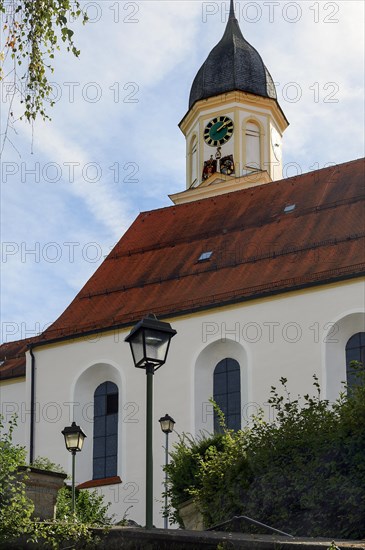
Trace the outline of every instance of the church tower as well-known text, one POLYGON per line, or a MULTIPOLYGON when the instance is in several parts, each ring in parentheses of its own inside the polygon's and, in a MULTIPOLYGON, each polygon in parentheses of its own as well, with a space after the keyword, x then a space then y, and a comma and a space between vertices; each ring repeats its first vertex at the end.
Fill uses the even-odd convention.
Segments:
POLYGON ((170 196, 175 204, 191 201, 277 180, 282 179, 282 135, 289 124, 278 102, 274 82, 260 55, 244 38, 235 15, 233 0, 230 0, 230 8, 229 17, 223 37, 210 53, 198 72, 192 84, 189 101, 189 109, 179 125, 186 139, 186 191, 170 196))

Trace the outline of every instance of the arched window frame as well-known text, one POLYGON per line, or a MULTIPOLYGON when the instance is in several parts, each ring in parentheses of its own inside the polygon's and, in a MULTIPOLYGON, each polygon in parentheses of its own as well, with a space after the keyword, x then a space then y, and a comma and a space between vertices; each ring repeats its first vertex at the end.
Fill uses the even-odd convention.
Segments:
POLYGON ((106 381, 98 385, 94 393, 94 412, 93 435, 93 479, 103 479, 117 476, 118 466, 118 427, 119 405, 119 393, 118 386, 114 383, 110 381, 106 381))
POLYGON ((195 187, 198 183, 198 139, 197 134, 194 134, 190 140, 189 151, 189 187, 195 187))
POLYGON ((264 145, 263 141, 264 137, 264 130, 262 125, 260 121, 254 117, 250 117, 245 119, 243 123, 243 171, 245 175, 253 171, 262 170, 263 164, 263 160, 264 145), (248 166, 247 162, 247 158, 248 124, 253 124, 258 128, 259 146, 259 166, 248 166))
POLYGON ((358 372, 351 367, 351 361, 359 361, 365 368, 365 332, 357 332, 350 337, 347 342, 345 350, 346 356, 346 380, 348 388, 352 389, 351 388, 360 383, 360 380, 356 373, 358 372))
MULTIPOLYGON (((323 341, 322 383, 324 390, 324 398, 330 401, 335 401, 343 390, 343 383, 346 379, 346 346, 349 339, 355 334, 364 330, 365 322, 365 311, 357 307, 356 309, 349 309, 339 315, 328 320, 320 337, 323 341)), ((359 289, 361 284, 359 281, 359 289)))
POLYGON ((227 336, 223 342, 220 337, 203 346, 197 355, 195 362, 194 375, 194 432, 207 431, 211 433, 214 431, 214 412, 210 400, 213 396, 213 377, 214 369, 218 362, 223 359, 229 357, 236 359, 240 366, 242 415, 241 420, 243 425, 247 419, 247 410, 248 405, 252 400, 252 362, 245 346, 227 336))
MULTIPOLYGON (((241 372, 240 365, 237 360, 228 357, 219 361, 215 367, 213 374, 213 398, 225 416, 225 424, 227 428, 237 430, 241 429, 241 372)), ((214 410, 214 431, 217 432, 221 431, 219 419, 219 415, 214 410)))

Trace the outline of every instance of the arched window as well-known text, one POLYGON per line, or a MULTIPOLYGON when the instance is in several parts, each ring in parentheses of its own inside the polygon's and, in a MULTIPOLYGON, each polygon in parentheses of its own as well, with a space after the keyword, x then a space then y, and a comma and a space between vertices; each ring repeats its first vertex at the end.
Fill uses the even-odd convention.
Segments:
POLYGON ((117 471, 118 428, 118 387, 113 383, 108 381, 99 385, 94 394, 94 421, 93 444, 93 479, 100 479, 117 476, 117 471))
POLYGON ((198 174, 197 165, 197 149, 198 145, 197 136, 194 136, 191 141, 190 154, 190 186, 193 187, 198 183, 198 179, 197 172, 198 174))
POLYGON ((256 123, 252 122, 247 122, 246 127, 246 158, 245 167, 247 171, 257 170, 261 169, 261 157, 260 134, 260 128, 256 123))
MULTIPOLYGON (((224 414, 226 426, 230 429, 237 430, 241 429, 241 416, 240 365, 235 359, 227 358, 220 361, 215 368, 214 372, 213 387, 213 398, 224 414)), ((214 412, 214 432, 220 432, 220 428, 218 415, 214 412)))
POLYGON ((356 374, 357 371, 351 368, 351 361, 357 361, 361 362, 364 367, 365 365, 365 332, 360 332, 353 335, 348 341, 346 345, 346 366, 347 384, 349 388, 353 387, 359 383, 359 380, 356 374))

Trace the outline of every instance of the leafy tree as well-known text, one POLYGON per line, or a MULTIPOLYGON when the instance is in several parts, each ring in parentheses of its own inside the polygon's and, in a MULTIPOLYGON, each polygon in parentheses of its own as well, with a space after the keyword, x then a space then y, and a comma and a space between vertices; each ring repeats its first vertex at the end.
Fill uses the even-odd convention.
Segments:
POLYGON ((18 471, 18 466, 25 463, 26 452, 22 447, 12 444, 12 436, 16 423, 15 419, 10 421, 8 431, 5 431, 3 420, 0 415, 0 543, 5 543, 16 537, 30 533, 32 525, 31 517, 34 510, 34 506, 30 500, 26 497, 24 482, 19 478, 18 471))
MULTIPOLYGON (((15 418, 11 419, 6 430, 4 424, 3 418, 0 414, 0 548, 7 548, 9 544, 20 540, 35 543, 37 547, 51 548, 56 550, 65 547, 92 548, 98 545, 100 539, 93 534, 91 527, 96 527, 110 523, 111 519, 107 515, 107 507, 102 498, 95 493, 79 492, 77 506, 78 517, 71 514, 71 497, 67 494, 71 491, 65 487, 58 499, 60 507, 56 520, 42 522, 33 517, 34 505, 26 495, 25 481, 27 473, 18 473, 18 467, 26 465, 26 452, 24 447, 13 444, 12 438, 16 422, 15 418)), ((37 466, 46 466, 53 470, 58 466, 43 458, 38 458, 33 464, 37 466)))
MULTIPOLYGON (((15 98, 20 98, 22 114, 20 118, 24 116, 27 121, 34 121, 39 114, 44 119, 50 118, 46 112, 45 99, 52 107, 55 103, 50 99, 52 90, 49 78, 54 71, 53 63, 56 53, 60 48, 60 44, 64 44, 67 51, 77 57, 81 54, 74 42, 74 32, 71 28, 71 23, 80 18, 84 24, 87 20, 87 15, 81 10, 79 0, 0 0, 1 30, 3 35, 0 53, 0 82, 7 82, 6 93, 11 97, 8 115, 8 126, 16 121, 14 102, 15 98)), ((7 129, 3 138, 4 145, 7 135, 7 129)))

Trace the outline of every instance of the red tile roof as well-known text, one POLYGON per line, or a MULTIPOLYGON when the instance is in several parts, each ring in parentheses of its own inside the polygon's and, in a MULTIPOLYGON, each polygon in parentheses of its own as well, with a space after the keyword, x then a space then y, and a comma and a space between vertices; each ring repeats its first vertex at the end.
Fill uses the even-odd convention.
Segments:
POLYGON ((43 338, 47 340, 134 322, 150 312, 160 315, 169 315, 288 290, 363 274, 365 265, 364 250, 364 158, 295 177, 199 201, 141 213, 113 250, 58 320, 44 333, 43 338), (213 251, 210 261, 197 262, 203 251, 213 251), (296 204, 294 211, 286 214, 283 209, 290 204, 296 204))
POLYGON ((25 376, 26 359, 25 356, 28 344, 36 340, 35 338, 29 338, 27 339, 5 343, 0 346, 0 380, 15 378, 25 376))
POLYGON ((364 242, 364 158, 287 179, 198 201, 142 213, 137 218, 109 255, 61 316, 39 337, 39 343, 134 323, 148 313, 165 316, 217 306, 363 275, 365 271, 364 242), (206 251, 213 251, 210 261, 198 262, 199 256, 206 251), (284 208, 293 204, 296 208, 291 212, 285 213, 284 208))

